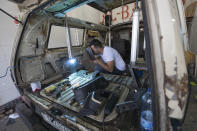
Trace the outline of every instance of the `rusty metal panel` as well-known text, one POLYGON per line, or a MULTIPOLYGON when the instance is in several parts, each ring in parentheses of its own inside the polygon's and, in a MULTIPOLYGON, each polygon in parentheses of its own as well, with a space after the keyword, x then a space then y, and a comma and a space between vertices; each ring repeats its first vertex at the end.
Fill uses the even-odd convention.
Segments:
POLYGON ((148 3, 149 23, 151 35, 152 49, 154 68, 156 76, 157 87, 157 91, 160 103, 160 111, 166 111, 168 116, 166 120, 169 118, 182 119, 184 115, 185 111, 186 104, 188 92, 188 78, 187 74, 186 63, 184 53, 183 43, 180 32, 180 19, 178 19, 180 14, 178 14, 176 1, 172 1, 170 0, 166 1, 154 0, 150 0, 146 3, 148 3))
POLYGON ((159 121, 157 124, 161 130, 171 130, 169 118, 173 118, 181 120, 184 118, 185 109, 188 96, 188 78, 185 58, 184 54, 183 41, 181 35, 180 19, 178 19, 182 17, 179 16, 177 4, 175 0, 168 0, 164 1, 158 0, 146 0, 146 9, 148 16, 148 22, 150 37, 151 54, 152 60, 151 62, 153 66, 154 75, 155 79, 155 85, 156 85, 154 89, 156 100, 155 100, 159 107, 157 109, 159 117, 157 117, 159 121))
MULTIPOLYGON (((64 87, 67 88, 63 91, 61 93, 60 97, 56 99, 51 96, 52 95, 48 95, 45 93, 45 89, 52 87, 52 86, 62 82, 61 80, 60 82, 59 82, 47 87, 40 92, 41 96, 42 96, 48 99, 65 107, 73 111, 78 112, 80 111, 81 107, 75 100, 74 102, 74 97, 73 88, 72 86, 68 87, 70 86, 64 87)), ((120 93, 120 97, 118 101, 118 103, 125 101, 129 92, 129 88, 133 88, 130 86, 126 84, 132 84, 130 83, 125 84, 127 85, 123 85, 123 81, 126 79, 132 78, 131 77, 115 75, 107 74, 101 74, 105 77, 115 77, 117 81, 110 81, 110 83, 106 88, 105 90, 112 92, 116 92, 119 91, 120 93)), ((102 107, 101 112, 97 115, 90 115, 86 117, 88 117, 95 120, 99 122, 103 122, 104 107, 102 107)), ((114 108, 111 114, 110 114, 106 117, 105 122, 108 122, 114 120, 118 115, 114 108)), ((77 78, 73 78, 73 80, 70 80, 74 83, 77 81, 82 84, 81 82, 84 82, 84 79, 79 78, 81 77, 75 77, 77 78)), ((67 81, 69 79, 64 79, 64 81, 67 81)))

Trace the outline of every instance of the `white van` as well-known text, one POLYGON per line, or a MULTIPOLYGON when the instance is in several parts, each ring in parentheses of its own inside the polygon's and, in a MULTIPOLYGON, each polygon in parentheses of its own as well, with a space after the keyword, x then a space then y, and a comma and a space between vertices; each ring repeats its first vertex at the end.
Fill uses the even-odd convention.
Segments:
MULTIPOLYGON (((143 89, 151 88, 152 101, 153 123, 153 130, 172 130, 183 123, 187 107, 188 93, 188 76, 184 52, 187 47, 187 33, 186 24, 184 18, 183 9, 181 1, 175 0, 140 0, 140 9, 136 8, 142 15, 142 19, 137 21, 139 26, 133 25, 134 21, 112 25, 110 23, 110 16, 107 16, 104 24, 97 24, 66 16, 67 12, 80 6, 86 4, 104 13, 106 13, 118 7, 137 1, 134 0, 56 0, 42 1, 38 2, 35 9, 33 5, 28 7, 24 0, 17 3, 21 9, 29 8, 33 8, 30 12, 25 15, 22 20, 23 24, 20 24, 12 52, 11 66, 15 67, 11 72, 14 83, 18 87, 24 101, 31 110, 36 113, 51 125, 59 130, 114 130, 140 130, 140 109, 141 111, 140 99, 143 94, 143 89), (100 39, 104 45, 113 47, 121 54, 127 65, 127 70, 123 75, 99 74, 104 79, 103 82, 108 82, 106 89, 112 93, 118 94, 118 98, 109 114, 103 120, 103 113, 107 105, 114 105, 105 103, 96 114, 81 116, 78 114, 85 105, 77 101, 73 90, 72 83, 70 86, 67 81, 73 74, 69 67, 65 66, 65 62, 71 58, 77 58, 78 65, 75 73, 76 77, 81 77, 80 72, 88 77, 93 75, 94 65, 91 61, 86 51, 88 44, 93 38, 100 39), (31 83, 41 82, 41 89, 36 92, 32 92, 31 83), (65 32, 65 43, 58 42, 59 36, 56 35, 58 31, 65 32), (50 95, 46 93, 58 87, 63 87, 63 89, 53 97, 53 91, 50 95), (130 57, 135 47, 137 49, 137 56, 133 63, 130 57), (127 39, 115 38, 118 32, 121 38, 122 32, 127 32, 127 39), (131 45, 137 42, 137 47, 131 45), (77 41, 73 36, 77 35, 77 41), (134 39, 140 39, 135 41, 134 39)), ((103 84, 100 80, 98 83, 103 84)))

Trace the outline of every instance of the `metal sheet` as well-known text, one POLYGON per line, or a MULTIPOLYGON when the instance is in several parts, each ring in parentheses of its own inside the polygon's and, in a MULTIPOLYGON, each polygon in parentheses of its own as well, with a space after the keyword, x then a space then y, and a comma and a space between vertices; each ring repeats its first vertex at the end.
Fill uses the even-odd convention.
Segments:
POLYGON ((137 0, 97 0, 95 1, 88 4, 88 5, 92 6, 92 7, 97 9, 101 11, 106 13, 106 12, 111 10, 113 9, 129 3, 135 2, 137 0))
MULTIPOLYGON (((106 13, 106 12, 111 10, 113 9, 129 3, 135 2, 137 0, 54 0, 52 1, 54 2, 47 7, 47 11, 52 12, 59 12, 64 13, 71 9, 75 8, 83 4, 85 4, 89 3, 88 5, 92 6, 94 8, 106 13)), ((23 10, 26 9, 30 10, 36 7, 41 6, 39 5, 47 0, 14 0, 8 0, 15 3, 19 6, 19 7, 21 11, 25 11, 23 10)))
MULTIPOLYGON (((76 102, 71 102, 74 97, 74 95, 72 91, 72 87, 68 87, 65 91, 62 92, 60 98, 56 99, 50 96, 45 94, 45 89, 43 89, 40 93, 40 95, 46 98, 67 108, 76 112, 79 112, 80 108, 79 104, 76 102)), ((113 77, 115 76, 116 79, 120 79, 120 77, 122 81, 118 81, 120 82, 119 84, 117 80, 116 83, 111 81, 110 82, 109 86, 107 87, 106 88, 107 91, 117 92, 118 89, 120 93, 120 97, 118 103, 119 103, 123 102, 126 98, 128 94, 129 90, 129 87, 125 86, 127 85, 122 85, 122 82, 124 79, 127 80, 132 77, 123 76, 121 77, 117 75, 106 74, 108 76, 113 77)), ((95 116, 92 115, 88 116, 88 117, 93 119, 99 122, 102 122, 103 120, 104 107, 103 109, 102 107, 101 113, 95 116)), ((107 116, 106 120, 104 121, 110 121, 116 118, 118 115, 114 109, 113 112, 107 116)), ((102 75, 106 75, 104 74, 102 74, 102 75)))

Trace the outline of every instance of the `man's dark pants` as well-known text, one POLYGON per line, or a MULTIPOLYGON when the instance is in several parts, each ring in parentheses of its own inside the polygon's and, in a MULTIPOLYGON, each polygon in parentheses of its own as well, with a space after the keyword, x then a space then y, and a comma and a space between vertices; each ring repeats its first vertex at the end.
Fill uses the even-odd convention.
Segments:
POLYGON ((115 67, 114 68, 113 72, 106 71, 104 68, 97 64, 95 68, 95 71, 98 71, 102 73, 112 74, 117 75, 121 75, 125 72, 123 71, 121 71, 115 67))

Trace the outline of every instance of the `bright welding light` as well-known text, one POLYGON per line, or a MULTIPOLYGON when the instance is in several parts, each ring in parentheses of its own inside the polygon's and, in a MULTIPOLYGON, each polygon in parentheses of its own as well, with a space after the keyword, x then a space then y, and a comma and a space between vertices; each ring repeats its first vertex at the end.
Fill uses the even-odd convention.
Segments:
POLYGON ((75 58, 71 58, 71 60, 70 58, 68 62, 71 64, 75 64, 76 63, 76 59, 75 58))

